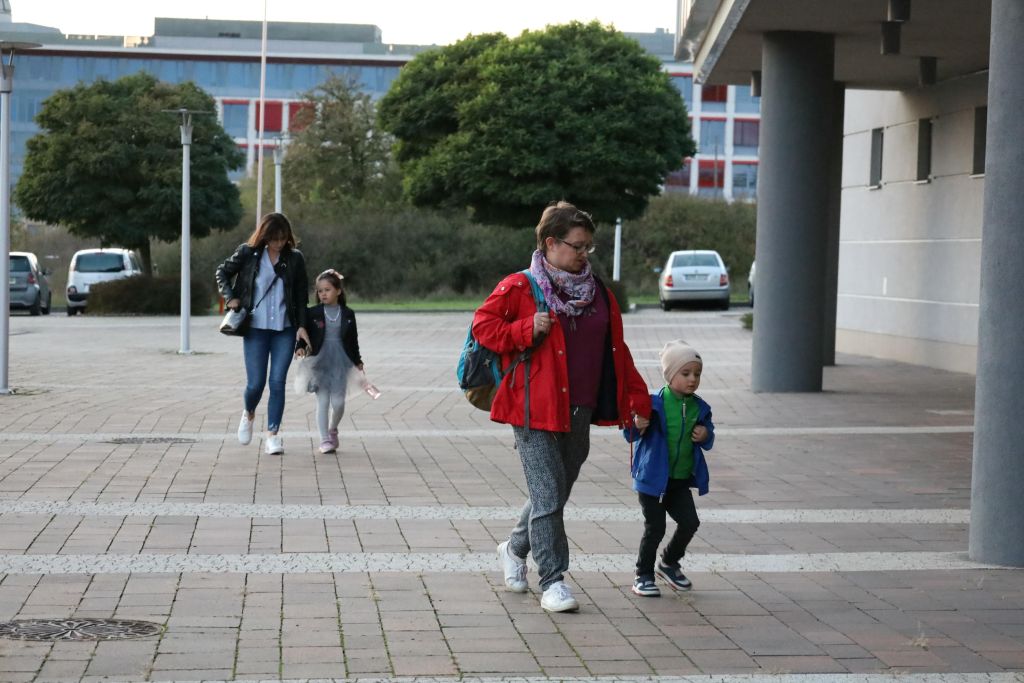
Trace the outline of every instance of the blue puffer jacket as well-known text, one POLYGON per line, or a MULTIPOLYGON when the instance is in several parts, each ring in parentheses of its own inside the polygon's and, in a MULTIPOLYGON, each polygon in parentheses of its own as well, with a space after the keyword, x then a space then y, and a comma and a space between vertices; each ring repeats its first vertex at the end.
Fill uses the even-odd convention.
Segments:
MULTIPOLYGON (((634 491, 661 498, 666 490, 669 478, 669 450, 667 440, 667 426, 662 395, 668 388, 664 388, 656 394, 651 395, 652 410, 649 428, 641 435, 634 425, 622 432, 627 442, 634 442, 639 439, 632 462, 631 470, 634 491)), ((715 437, 710 406, 695 394, 699 408, 697 424, 705 426, 709 435, 701 444, 693 443, 694 468, 693 483, 701 496, 709 492, 709 472, 703 451, 713 448, 715 437)))

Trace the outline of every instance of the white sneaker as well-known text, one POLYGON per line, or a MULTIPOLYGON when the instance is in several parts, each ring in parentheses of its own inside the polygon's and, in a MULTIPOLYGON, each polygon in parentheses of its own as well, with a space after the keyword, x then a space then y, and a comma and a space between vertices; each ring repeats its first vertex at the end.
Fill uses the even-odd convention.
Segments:
POLYGON ((525 560, 514 555, 509 548, 509 541, 507 540, 497 546, 497 553, 499 561, 499 569, 503 572, 505 585, 508 591, 518 593, 523 593, 527 591, 528 585, 526 577, 527 567, 525 560))
POLYGON ((267 455, 281 455, 284 451, 282 437, 279 435, 268 435, 265 440, 265 451, 267 455))
POLYGON ((544 591, 540 602, 543 609, 550 612, 566 612, 577 611, 579 607, 578 601, 574 598, 570 589, 564 582, 560 581, 553 584, 544 591))
POLYGON ((253 424, 254 420, 249 418, 247 412, 244 410, 237 430, 238 440, 241 445, 247 445, 251 442, 253 429, 253 424))

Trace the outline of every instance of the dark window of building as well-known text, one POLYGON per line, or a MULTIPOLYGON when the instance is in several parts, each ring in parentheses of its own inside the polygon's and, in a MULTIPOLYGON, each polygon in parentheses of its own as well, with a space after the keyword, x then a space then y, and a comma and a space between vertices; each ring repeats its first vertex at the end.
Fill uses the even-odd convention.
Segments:
POLYGON ((692 157, 686 157, 681 168, 671 172, 665 177, 664 186, 667 191, 689 191, 692 161, 692 157))
POLYGON ((756 155, 758 150, 759 142, 759 121, 753 120, 736 120, 734 123, 734 153, 745 155, 756 155))
POLYGON ((698 195, 703 196, 720 197, 724 186, 725 166, 725 161, 699 160, 698 175, 698 195))
POLYGON ((702 102, 727 102, 728 86, 724 85, 712 85, 710 86, 703 86, 702 93, 702 102))
POLYGON ((928 180, 931 174, 932 154, 932 122, 930 118, 919 119, 918 127, 917 180, 921 181, 928 180))
POLYGON ((984 106, 975 108, 973 159, 972 170, 972 174, 985 174, 987 126, 987 106, 984 106))
MULTIPOLYGON (((282 129, 282 103, 266 101, 264 105, 265 115, 265 119, 264 132, 280 132, 282 129)), ((260 107, 258 99, 252 104, 256 107, 255 126, 256 130, 259 130, 260 124, 260 107)))
POLYGON ((882 128, 877 128, 872 130, 871 137, 870 176, 869 185, 875 187, 880 187, 882 182, 882 172, 883 140, 884 132, 882 128))

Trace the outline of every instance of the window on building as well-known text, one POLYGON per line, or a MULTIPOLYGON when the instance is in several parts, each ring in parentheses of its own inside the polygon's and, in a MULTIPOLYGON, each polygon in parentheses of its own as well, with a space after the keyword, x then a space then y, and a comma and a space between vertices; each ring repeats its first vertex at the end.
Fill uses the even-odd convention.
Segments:
POLYGON ((686 157, 681 168, 671 172, 666 177, 664 183, 664 188, 666 191, 681 192, 688 192, 690 184, 692 157, 686 157))
POLYGON ((760 122, 755 120, 736 120, 734 123, 734 153, 740 155, 756 155, 758 152, 759 140, 759 126, 760 122))
POLYGON ((712 112, 725 111, 728 94, 728 86, 722 85, 713 85, 709 86, 703 86, 701 92, 702 111, 708 111, 712 112))
POLYGON ((751 90, 749 86, 734 86, 734 107, 736 112, 741 113, 758 113, 760 110, 760 98, 752 95, 751 90))
POLYGON ((314 105, 311 102, 292 102, 288 104, 289 121, 288 126, 289 131, 298 131, 307 127, 313 120, 315 113, 314 105))
POLYGON ((750 199, 756 198, 757 186, 758 165, 751 163, 734 163, 733 167, 732 190, 733 197, 739 199, 749 198, 750 199))
POLYGON ((883 140, 884 132, 882 128, 877 128, 872 130, 871 135, 871 148, 869 185, 873 187, 880 187, 882 182, 882 172, 883 140))
POLYGON ((689 104, 692 100, 693 85, 692 76, 686 75, 679 75, 671 74, 671 83, 677 88, 686 103, 689 104))
POLYGON ((699 152, 703 155, 715 157, 725 157, 725 128, 726 124, 725 120, 717 119, 701 119, 700 124, 700 145, 699 152))
POLYGON ((247 136, 248 128, 248 116, 249 102, 231 102, 225 101, 223 105, 223 126, 226 132, 233 137, 238 138, 243 138, 247 136))
POLYGON ((722 196, 722 190, 724 186, 725 162, 705 159, 699 161, 698 174, 698 194, 702 196, 718 197, 722 196))
POLYGON ((975 108, 973 159, 972 168, 972 174, 979 175, 985 173, 987 126, 987 106, 984 106, 975 108))
POLYGON ((926 118, 918 120, 917 176, 917 180, 922 181, 928 180, 931 176, 932 154, 932 122, 930 118, 926 118))
MULTIPOLYGON (((283 102, 276 102, 266 101, 264 105, 265 119, 264 132, 280 132, 282 129, 282 116, 283 102)), ((255 128, 259 131, 260 123, 260 106, 258 100, 253 103, 256 108, 255 117, 255 128)))

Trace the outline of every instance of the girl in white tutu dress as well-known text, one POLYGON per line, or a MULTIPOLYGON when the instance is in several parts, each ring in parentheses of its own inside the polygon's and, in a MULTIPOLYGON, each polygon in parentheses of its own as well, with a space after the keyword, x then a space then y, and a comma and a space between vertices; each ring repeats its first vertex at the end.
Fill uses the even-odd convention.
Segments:
POLYGON ((359 346, 355 314, 346 304, 342 275, 333 269, 327 269, 316 278, 316 291, 320 304, 307 309, 306 327, 310 340, 309 346, 302 339, 296 343, 296 356, 303 359, 296 373, 295 386, 297 391, 315 393, 317 400, 317 422, 321 440, 320 453, 334 453, 339 445, 338 426, 344 413, 346 394, 364 389, 373 396, 376 389, 366 381, 359 346))

